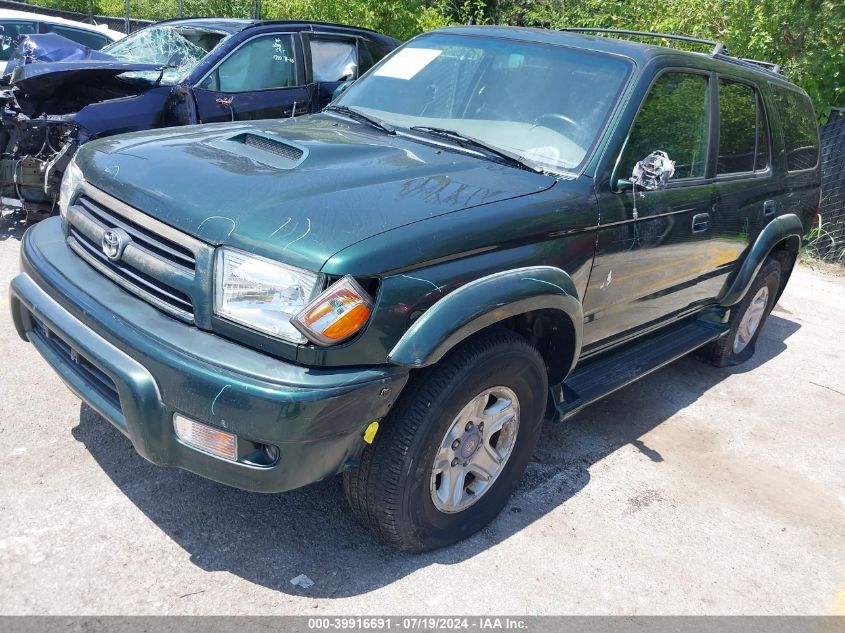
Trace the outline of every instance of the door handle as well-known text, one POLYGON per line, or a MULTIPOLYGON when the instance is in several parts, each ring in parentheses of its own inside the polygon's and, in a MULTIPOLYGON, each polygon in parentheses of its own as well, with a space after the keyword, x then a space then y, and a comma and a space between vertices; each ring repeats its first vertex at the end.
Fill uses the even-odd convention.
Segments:
POLYGON ((227 108, 231 109, 234 100, 234 96, 225 96, 221 95, 216 98, 216 103, 222 108, 227 108))
POLYGON ((777 210, 777 203, 773 200, 766 200, 763 204, 763 214, 767 216, 774 215, 777 210))
POLYGON ((698 233, 703 232, 709 229, 710 219, 710 213, 700 213, 693 216, 692 223, 692 233, 698 233))

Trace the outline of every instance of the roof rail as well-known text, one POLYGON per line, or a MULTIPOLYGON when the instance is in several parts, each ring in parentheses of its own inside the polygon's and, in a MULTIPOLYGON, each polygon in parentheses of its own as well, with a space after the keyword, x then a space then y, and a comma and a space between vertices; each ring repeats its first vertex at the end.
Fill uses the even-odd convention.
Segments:
POLYGON ((559 31, 586 33, 590 33, 633 36, 640 37, 657 38, 670 40, 670 48, 672 41, 680 41, 712 47, 711 56, 723 55, 727 55, 727 50, 723 44, 719 42, 687 36, 661 33, 627 30, 600 28, 563 28, 559 31))
POLYGON ((751 59, 749 58, 744 58, 728 56, 733 59, 737 59, 744 62, 760 66, 774 73, 781 75, 785 75, 780 65, 775 63, 751 59))

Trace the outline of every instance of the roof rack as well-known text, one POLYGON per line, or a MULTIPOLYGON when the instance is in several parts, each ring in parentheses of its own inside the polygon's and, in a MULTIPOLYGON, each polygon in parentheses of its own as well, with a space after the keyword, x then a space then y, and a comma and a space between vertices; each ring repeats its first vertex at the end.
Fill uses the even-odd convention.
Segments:
POLYGON ((710 55, 714 57, 720 57, 726 61, 737 62, 737 61, 758 66, 782 76, 785 74, 780 66, 774 63, 746 58, 736 57, 729 54, 724 44, 715 41, 687 36, 652 32, 603 28, 563 28, 559 31, 582 33, 590 33, 616 35, 625 35, 637 37, 667 39, 671 41, 668 47, 672 48, 674 41, 679 41, 712 47, 710 55))
POLYGON ((712 47, 711 55, 716 56, 722 54, 726 55, 727 51, 723 43, 688 36, 669 34, 642 31, 598 28, 563 28, 559 31, 573 32, 624 35, 642 37, 666 39, 670 40, 670 48, 673 41, 680 41, 712 47))

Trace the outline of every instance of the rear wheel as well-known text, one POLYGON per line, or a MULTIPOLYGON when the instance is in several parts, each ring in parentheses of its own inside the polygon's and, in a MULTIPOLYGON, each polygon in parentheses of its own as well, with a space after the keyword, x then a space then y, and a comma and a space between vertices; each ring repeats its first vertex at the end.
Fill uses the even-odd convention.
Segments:
POLYGON ((730 317, 728 334, 701 349, 700 355, 703 359, 718 367, 723 367, 742 363, 753 356, 757 339, 768 316, 774 306, 781 281, 781 266, 777 260, 770 258, 765 261, 758 274, 742 301, 733 309, 730 317))
POLYGON ((476 336, 448 354, 439 364, 416 375, 383 425, 373 444, 366 447, 358 467, 344 474, 344 488, 356 518, 389 543, 403 550, 424 551, 451 544, 471 535, 492 520, 506 504, 530 458, 539 434, 546 402, 547 378, 543 358, 526 340, 508 330, 496 328, 476 336))

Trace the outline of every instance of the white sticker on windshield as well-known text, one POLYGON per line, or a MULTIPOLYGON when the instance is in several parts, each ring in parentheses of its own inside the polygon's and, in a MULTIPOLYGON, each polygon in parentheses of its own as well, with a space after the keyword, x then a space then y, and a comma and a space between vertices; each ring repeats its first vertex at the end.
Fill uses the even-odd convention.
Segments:
POLYGON ((419 48, 404 48, 398 52, 374 73, 374 75, 392 78, 407 80, 412 78, 442 53, 442 50, 419 48))

